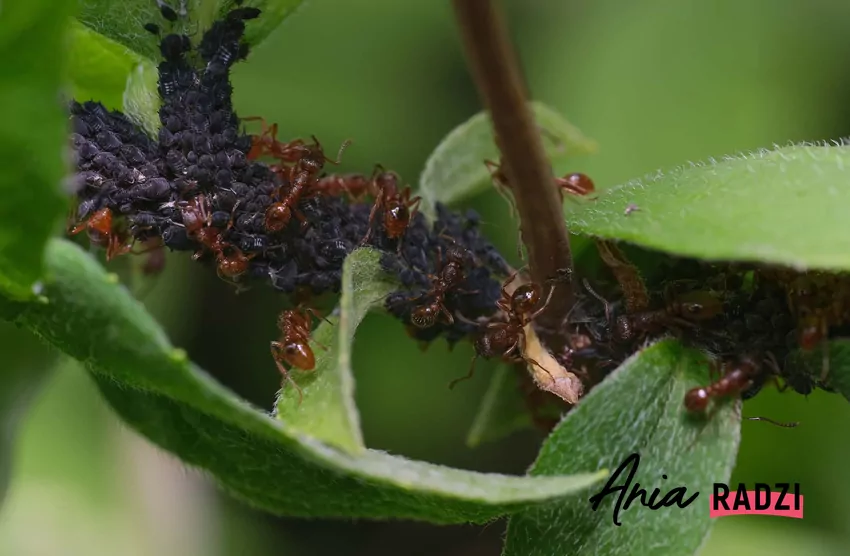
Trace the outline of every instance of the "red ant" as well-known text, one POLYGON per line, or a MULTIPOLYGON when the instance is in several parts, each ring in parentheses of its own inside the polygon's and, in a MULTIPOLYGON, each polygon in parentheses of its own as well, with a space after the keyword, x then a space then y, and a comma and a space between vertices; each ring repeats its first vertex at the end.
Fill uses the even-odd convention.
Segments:
MULTIPOLYGON (((439 271, 437 276, 429 275, 432 285, 432 289, 427 295, 433 296, 433 301, 425 305, 419 306, 411 312, 411 321, 417 328, 428 328, 435 325, 440 314, 444 315, 449 326, 454 323, 454 318, 444 305, 445 296, 448 291, 463 282, 466 278, 466 264, 471 260, 471 253, 465 249, 457 246, 452 246, 446 251, 445 263, 443 263, 440 249, 437 253, 439 271)), ((469 294, 477 292, 457 290, 469 294)))
POLYGON ((628 341, 634 338, 637 334, 653 332, 666 325, 671 324, 693 327, 695 322, 710 320, 723 313, 723 304, 719 298, 706 291, 692 291, 669 300, 663 309, 641 311, 636 313, 621 315, 616 319, 614 330, 615 338, 620 341, 628 341))
MULTIPOLYGON (((322 318, 312 309, 298 309, 284 310, 278 317, 277 326, 281 333, 280 340, 270 342, 271 354, 280 373, 299 391, 299 406, 303 398, 303 392, 290 376, 289 371, 284 365, 305 371, 312 371, 315 367, 315 355, 309 344, 313 318, 322 318)), ((325 349, 324 345, 316 344, 325 349)))
MULTIPOLYGON (((183 224, 189 237, 194 238, 203 247, 192 256, 193 260, 199 260, 204 254, 204 248, 212 252, 216 259, 216 268, 218 276, 228 282, 247 272, 250 260, 255 254, 246 255, 238 248, 225 242, 221 231, 209 225, 211 219, 208 201, 204 195, 200 195, 191 199, 181 209, 183 224)), ((228 226, 228 230, 233 224, 232 219, 228 226)))
MULTIPOLYGON (((581 173, 571 173, 561 177, 556 177, 555 182, 559 189, 563 201, 563 193, 565 192, 575 196, 586 196, 596 192, 595 185, 591 178, 585 174, 581 173)), ((506 174, 502 168, 502 162, 497 163, 491 160, 485 160, 484 162, 499 193, 508 201, 512 216, 515 216, 515 209, 514 202, 509 195, 511 189, 509 181, 506 174)))
POLYGON ((303 223, 306 219, 295 208, 299 200, 307 191, 312 182, 315 183, 316 177, 322 170, 326 161, 336 165, 340 164, 343 151, 350 145, 350 141, 345 141, 341 146, 336 160, 326 157, 317 138, 313 136, 313 146, 300 146, 301 155, 289 172, 289 182, 290 186, 285 196, 281 198, 280 194, 281 188, 277 188, 275 195, 279 201, 272 204, 266 211, 264 224, 267 231, 274 232, 283 230, 291 219, 293 212, 303 223))
MULTIPOLYGON (((514 271, 503 284, 501 290, 501 297, 496 303, 496 307, 503 312, 506 320, 485 323, 483 330, 474 342, 475 351, 468 374, 450 382, 449 389, 453 388, 458 382, 472 378, 477 357, 489 358, 498 357, 508 363, 525 363, 535 365, 548 373, 546 369, 525 354, 526 339, 525 327, 544 311, 551 300, 555 287, 551 285, 547 298, 540 307, 535 310, 541 299, 541 287, 533 283, 519 285, 512 294, 508 293, 507 286, 514 281, 519 271, 514 271)), ((463 320, 471 324, 478 324, 467 320, 458 315, 463 320)))
POLYGON ((110 261, 117 256, 130 252, 134 244, 134 240, 129 239, 126 232, 113 229, 113 212, 108 208, 101 208, 85 221, 76 225, 70 230, 70 234, 74 235, 86 230, 89 238, 92 243, 106 248, 106 260, 110 261))
POLYGON ((180 207, 182 222, 187 234, 191 237, 197 235, 205 226, 209 224, 211 218, 209 206, 209 202, 202 193, 188 201, 180 207))
POLYGON ((658 309, 644 310, 620 315, 615 318, 610 303, 593 289, 587 281, 583 279, 583 285, 587 291, 604 305, 606 318, 608 322, 613 324, 613 333, 615 341, 624 342, 631 341, 643 333, 649 333, 658 331, 667 325, 679 325, 689 327, 695 326, 695 322, 711 320, 723 312, 723 304, 721 299, 708 291, 696 290, 672 297, 668 289, 665 293, 667 300, 664 308, 658 309))
POLYGON ((252 136, 252 146, 246 156, 248 160, 254 160, 266 155, 277 159, 283 162, 288 162, 292 163, 297 162, 302 155, 305 147, 304 142, 299 139, 284 143, 277 140, 278 125, 276 123, 269 126, 262 117, 246 117, 241 119, 244 121, 260 121, 262 128, 261 134, 252 136))
POLYGON ((712 398, 716 398, 740 394, 749 387, 762 371, 760 366, 752 357, 743 357, 717 381, 705 387, 695 387, 687 392, 684 399, 684 403, 687 410, 693 412, 702 412, 706 410, 712 398))
MULTIPOLYGON (((417 211, 421 200, 419 196, 411 198, 411 189, 407 187, 400 191, 398 186, 399 176, 395 172, 387 171, 381 166, 377 165, 371 181, 371 187, 376 199, 369 216, 367 235, 361 241, 361 245, 366 244, 371 236, 373 224, 379 208, 383 208, 384 212, 383 220, 386 236, 390 239, 400 239, 404 234, 417 211)), ((397 246, 401 251, 401 241, 397 246)))
POLYGON ((591 178, 585 174, 581 173, 572 173, 559 178, 555 178, 556 183, 560 189, 562 197, 564 192, 577 196, 586 196, 595 192, 595 185, 591 178))
MULTIPOLYGON (((686 409, 691 412, 698 413, 706 411, 711 400, 723 397, 739 395, 753 385, 763 372, 758 362, 752 357, 746 356, 741 358, 715 382, 706 386, 693 388, 685 394, 684 403, 686 409)), ((778 426, 790 428, 796 427, 799 423, 781 423, 765 417, 752 417, 748 420, 766 421, 778 426)))

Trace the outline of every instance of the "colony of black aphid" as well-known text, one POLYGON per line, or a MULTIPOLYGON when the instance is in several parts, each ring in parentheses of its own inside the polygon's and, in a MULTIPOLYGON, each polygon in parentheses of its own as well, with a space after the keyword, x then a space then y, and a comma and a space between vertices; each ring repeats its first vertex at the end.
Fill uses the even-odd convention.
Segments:
MULTIPOLYGON (((77 206, 72 232, 87 231, 92 242, 107 248, 107 259, 136 250, 192 251, 194 258, 212 263, 221 278, 241 288, 264 283, 286 294, 301 308, 285 311, 280 317, 281 340, 271 345, 276 364, 310 370, 314 360, 307 341, 313 318, 305 305, 313 295, 339 291, 343 260, 359 245, 381 250, 381 266, 402 285, 386 299, 386 310, 404 323, 413 337, 426 343, 443 336, 451 344, 474 336, 480 356, 522 360, 524 318, 545 302, 547 285, 535 285, 535 291, 520 288, 498 307, 503 280, 512 272, 499 252, 480 235, 475 213, 460 215, 438 204, 432 225, 417 209, 421 201, 399 185, 400 177, 379 167, 371 174, 327 175, 326 166, 333 163, 317 140, 279 142, 276 126, 265 126, 259 135, 247 135, 231 103, 230 67, 249 53, 243 38, 246 22, 259 16, 260 10, 239 6, 205 32, 196 48, 186 35, 170 34, 161 37, 158 91, 161 97, 159 134, 154 140, 124 116, 95 102, 71 103, 77 206)), ((813 348, 832 328, 849 322, 846 299, 836 303, 823 292, 850 287, 818 277, 758 269, 675 261, 642 301, 629 295, 637 286, 618 276, 618 289, 574 283, 578 300, 559 333, 568 335, 567 349, 557 357, 592 383, 651 338, 671 333, 716 355, 719 359, 732 361, 744 355, 758 360, 757 368, 727 393, 753 394, 770 376, 780 375, 798 392, 807 393, 824 383, 808 374, 792 372, 786 362, 794 347, 813 348)), ((583 176, 582 187, 575 194, 585 194, 593 184, 583 176)), ((159 26, 148 24, 145 29, 159 34, 159 26)))

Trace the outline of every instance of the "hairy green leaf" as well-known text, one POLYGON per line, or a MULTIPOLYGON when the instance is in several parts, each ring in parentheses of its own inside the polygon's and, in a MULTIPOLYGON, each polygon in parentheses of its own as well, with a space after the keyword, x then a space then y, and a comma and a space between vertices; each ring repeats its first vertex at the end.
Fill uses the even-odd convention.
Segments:
POLYGON ((771 262, 802 269, 850 270, 850 220, 845 207, 850 206, 850 145, 801 145, 757 152, 703 164, 693 164, 605 190, 597 200, 574 208, 567 215, 567 225, 572 232, 629 242, 678 255, 707 259, 771 262))
MULTIPOLYGON (((184 33, 197 39, 217 19, 222 17, 236 5, 232 0, 173 0, 160 2, 171 7, 178 15, 178 20, 173 24, 164 19, 155 0, 80 0, 79 21, 94 31, 118 43, 151 60, 159 60, 158 38, 143 29, 145 23, 155 23, 165 32, 184 33)), ((257 45, 264 39, 301 4, 304 0, 248 0, 242 5, 256 7, 262 10, 261 17, 248 23, 246 31, 246 40, 252 45, 257 45)))
MULTIPOLYGON (((684 486, 687 490, 682 501, 699 492, 697 499, 683 510, 676 506, 651 510, 635 502, 619 512, 620 528, 611 522, 620 491, 606 496, 595 512, 586 497, 577 497, 532 509, 513 516, 509 523, 505 556, 528 556, 560 554, 581 555, 647 554, 680 556, 698 551, 710 529, 708 498, 713 483, 728 481, 735 461, 740 437, 740 402, 722 404, 711 417, 689 415, 683 407, 683 398, 688 389, 707 380, 707 366, 704 356, 670 339, 648 347, 628 360, 585 398, 549 436, 530 472, 534 475, 564 474, 591 465, 617 469, 630 454, 640 454, 640 465, 630 485, 640 484, 648 493, 660 488, 659 500, 674 487, 684 486)), ((612 487, 627 484, 630 467, 618 475, 611 474, 612 487)))
MULTIPOLYGON (((493 186, 492 181, 484 160, 499 161, 499 152, 494 142, 491 122, 487 112, 481 112, 457 127, 448 134, 431 154, 419 179, 419 191, 427 208, 438 202, 449 204, 458 203, 493 186)), ((580 131, 552 109, 535 101, 531 108, 542 131, 547 154, 551 157, 553 164, 579 155, 592 153, 596 148, 595 143, 583 135, 580 131)))
POLYGON ((111 110, 120 111, 154 137, 160 125, 158 113, 160 101, 157 90, 157 66, 150 60, 92 30, 78 22, 74 22, 71 27, 72 45, 70 52, 69 74, 73 87, 73 98, 81 102, 92 100, 98 101, 111 110))
POLYGON ((331 317, 328 322, 322 322, 313 335, 311 343, 316 354, 316 368, 308 372, 293 371, 294 380, 303 392, 303 401, 297 389, 285 383, 276 403, 277 417, 285 423, 288 429, 319 440, 352 453, 360 453, 365 449, 359 424, 359 416, 353 399, 354 383, 351 371, 351 352, 356 329, 371 308, 381 305, 387 295, 398 289, 398 285, 390 281, 380 266, 380 253, 371 249, 359 249, 346 258, 343 268, 339 317, 331 317))
POLYGON ((517 375, 508 365, 502 364, 495 369, 466 440, 468 447, 475 447, 485 442, 497 440, 513 432, 532 426, 532 419, 519 391, 519 383, 517 375))
POLYGON ((30 333, 3 322, 0 326, 0 351, 3 355, 3 367, 0 373, 0 509, 12 472, 12 457, 14 453, 14 443, 17 426, 28 406, 31 399, 53 366, 55 353, 49 350, 30 333))
POLYGON ((441 523, 480 522, 551 499, 577 493, 602 478, 598 472, 556 477, 512 477, 451 469, 368 450, 359 455, 349 455, 287 427, 285 423, 247 404, 188 361, 185 353, 172 347, 159 327, 116 279, 73 243, 56 239, 47 250, 47 264, 55 280, 46 285, 44 303, 0 300, 0 315, 10 316, 68 354, 83 362, 115 410, 131 425, 158 444, 189 463, 210 471, 222 485, 243 499, 269 511, 284 515, 413 518, 441 523))
POLYGON ((64 209, 64 200, 60 192, 60 184, 64 173, 63 156, 67 141, 67 125, 60 95, 64 68, 66 29, 71 8, 67 2, 56 3, 49 0, 33 0, 25 2, 4 3, 0 12, 0 96, 0 219, 3 225, 0 235, 0 290, 6 295, 21 299, 32 296, 33 285, 42 275, 43 248, 64 209))

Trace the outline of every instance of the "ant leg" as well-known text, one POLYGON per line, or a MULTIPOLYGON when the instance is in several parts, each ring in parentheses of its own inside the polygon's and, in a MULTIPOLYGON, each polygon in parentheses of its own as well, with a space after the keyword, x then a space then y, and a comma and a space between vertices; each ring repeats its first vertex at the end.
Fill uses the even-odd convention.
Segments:
POLYGON ((376 199, 369 216, 367 227, 367 233, 361 241, 360 246, 366 245, 371 236, 373 229, 374 221, 377 214, 378 209, 383 203, 384 192, 383 188, 380 188, 376 196, 376 199))
POLYGON ((586 290, 594 297, 603 304, 605 311, 606 321, 611 322, 611 307, 610 303, 593 289, 590 285, 586 278, 581 280, 586 290))
POLYGON ((516 220, 517 216, 517 210, 515 206, 515 202, 511 196, 510 190, 506 183, 503 183, 500 175, 501 173, 501 165, 491 160, 485 160, 484 164, 487 168, 493 183, 498 193, 507 202, 509 209, 511 219, 516 220))
POLYGON ((156 238, 155 242, 151 243, 140 250, 130 251, 133 255, 140 255, 148 253, 164 247, 161 238, 156 238))
POLYGON ((475 365, 478 356, 477 352, 473 357, 470 367, 469 372, 464 376, 455 379, 450 382, 448 388, 452 390, 457 383, 473 378, 474 373, 475 365))
POLYGON ((85 230, 88 226, 88 220, 78 224, 71 228, 70 232, 69 230, 70 235, 75 235, 80 233, 85 230))
POLYGON ((787 428, 794 428, 798 426, 800 422, 779 422, 769 418, 765 417, 748 417, 745 419, 752 421, 763 421, 768 422, 776 426, 787 428))
POLYGON ((517 230, 517 253, 520 260, 525 261, 525 255, 523 249, 524 244, 523 243, 522 229, 520 224, 517 230))
POLYGON ((282 374, 286 381, 292 384, 298 392, 299 396, 299 400, 298 405, 300 406, 303 400, 303 391, 292 378, 288 370, 283 366, 279 360, 279 351, 283 347, 281 343, 276 341, 273 341, 270 348, 273 359, 280 373, 282 374))
POLYGON ((544 367, 532 358, 523 355, 522 359, 527 363, 537 367, 542 370, 554 381, 554 377, 549 370, 544 367))
POLYGON ((343 153, 352 143, 352 139, 346 139, 341 145, 337 157, 334 161, 330 159, 325 156, 325 160, 330 163, 336 165, 340 165, 343 153))
POLYGON ((519 273, 523 269, 518 269, 511 273, 508 277, 503 284, 500 291, 502 295, 505 299, 510 299, 510 296, 507 291, 507 285, 511 284, 515 280, 519 273))
POLYGON ((713 384, 717 382, 723 375, 723 368, 722 363, 716 360, 712 361, 709 361, 708 366, 710 383, 713 384))
POLYGON ((410 194, 410 190, 408 188, 406 191, 406 202, 410 211, 410 218, 412 222, 414 216, 417 214, 422 198, 418 196, 414 197, 412 200, 409 198, 410 194))
POLYGON ((314 318, 325 321, 327 323, 332 326, 333 324, 330 320, 323 316, 319 314, 316 310, 311 308, 308 308, 304 311, 312 315, 314 318))
POLYGON ((454 319, 452 315, 445 307, 441 302, 440 305, 440 309, 442 313, 447 319, 447 324, 451 326, 452 325, 454 324, 454 319))

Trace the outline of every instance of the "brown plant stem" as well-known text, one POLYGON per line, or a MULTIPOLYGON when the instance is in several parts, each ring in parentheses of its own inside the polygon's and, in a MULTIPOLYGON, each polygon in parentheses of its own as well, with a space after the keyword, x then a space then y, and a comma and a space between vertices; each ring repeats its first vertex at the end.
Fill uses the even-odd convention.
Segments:
MULTIPOLYGON (((497 142, 502 152, 502 166, 510 183, 519 216, 523 242, 527 248, 531 279, 541 285, 567 270, 572 271, 572 260, 568 234, 562 212, 562 199, 555 183, 550 163, 546 158, 540 134, 531 112, 516 55, 509 40, 501 14, 491 0, 453 0, 454 10, 460 29, 468 62, 482 100, 491 115, 497 142)), ((558 331, 573 302, 573 289, 569 279, 555 282, 555 290, 548 308, 539 317, 540 332, 551 331, 542 338, 551 350, 561 350, 566 339, 558 331)))

